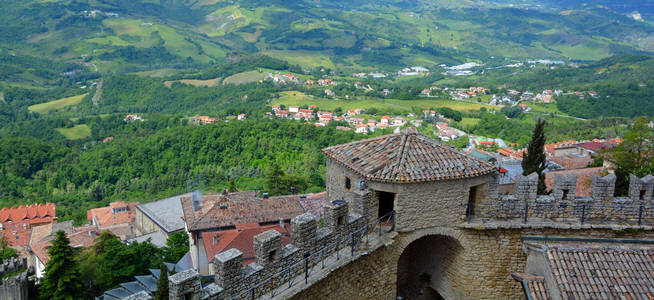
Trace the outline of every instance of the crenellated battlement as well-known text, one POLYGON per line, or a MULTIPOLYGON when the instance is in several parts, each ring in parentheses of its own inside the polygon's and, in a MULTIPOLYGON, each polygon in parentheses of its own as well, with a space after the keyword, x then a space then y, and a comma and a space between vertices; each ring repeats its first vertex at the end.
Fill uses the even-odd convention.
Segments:
POLYGON ((487 198, 479 203, 473 203, 475 215, 467 220, 477 223, 491 221, 512 221, 518 223, 541 223, 554 222, 577 223, 600 223, 606 225, 654 225, 654 203, 652 195, 654 190, 654 176, 650 175, 640 178, 634 175, 630 175, 629 197, 614 197, 616 178, 612 173, 602 177, 594 175, 592 181, 590 189, 590 196, 580 196, 576 194, 577 180, 577 175, 556 175, 551 195, 537 195, 538 176, 535 172, 527 176, 518 176, 516 181, 514 194, 487 198))
POLYGON ((170 277, 170 286, 169 299, 174 300, 184 300, 189 295, 195 295, 190 299, 231 299, 246 295, 250 297, 258 297, 265 294, 274 294, 281 289, 282 283, 288 282, 304 274, 308 277, 309 267, 313 268, 319 261, 324 266, 327 259, 332 256, 337 256, 333 262, 338 262, 343 252, 350 249, 350 256, 354 256, 355 246, 361 245, 363 237, 373 229, 359 213, 349 213, 349 204, 342 200, 337 200, 325 205, 324 227, 318 228, 317 218, 308 212, 291 219, 291 243, 282 248, 282 234, 275 230, 270 230, 257 235, 253 238, 255 261, 244 267, 242 261, 243 253, 237 249, 230 249, 216 255, 213 260, 215 273, 214 283, 202 288, 198 271, 189 270, 175 274, 170 277))
POLYGON ((2 264, 0 264, 0 277, 2 277, 7 274, 9 274, 18 270, 25 269, 27 268, 27 260, 26 256, 21 258, 13 258, 2 261, 2 264))

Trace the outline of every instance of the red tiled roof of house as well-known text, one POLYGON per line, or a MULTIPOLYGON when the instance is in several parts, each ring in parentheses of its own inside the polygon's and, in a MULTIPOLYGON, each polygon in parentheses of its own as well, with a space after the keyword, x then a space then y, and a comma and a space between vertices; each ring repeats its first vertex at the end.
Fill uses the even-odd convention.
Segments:
POLYGON ((104 227, 116 225, 126 223, 133 223, 135 215, 135 207, 140 203, 136 202, 127 204, 121 200, 120 202, 114 202, 110 203, 110 206, 92 209, 87 211, 87 217, 91 222, 94 218, 98 227, 104 227), (127 207, 126 211, 113 212, 112 209, 124 208, 122 207, 127 207))
POLYGON ((47 203, 45 204, 33 204, 28 206, 24 206, 8 208, 3 208, 0 212, 0 222, 2 226, 0 228, 0 236, 6 237, 9 244, 13 247, 27 246, 29 243, 31 230, 32 226, 51 223, 56 219, 55 214, 55 205, 52 203, 47 203))
POLYGON ((586 142, 588 143, 584 143, 578 144, 578 146, 591 151, 598 152, 605 149, 609 149, 610 147, 599 142, 586 142))
POLYGON ((584 245, 574 244, 572 245, 546 245, 546 256, 561 294, 565 299, 654 299, 654 275, 654 247, 650 245, 644 246, 621 244, 592 244, 584 245))
POLYGON ((39 223, 42 219, 44 223, 48 222, 48 219, 54 218, 56 214, 55 209, 55 204, 51 203, 47 203, 43 204, 34 204, 27 206, 23 206, 8 208, 2 208, 0 211, 0 222, 4 222, 9 221, 16 222, 27 219, 30 220, 30 223, 39 223))
POLYGON ((490 164, 460 152, 456 149, 438 142, 417 132, 415 128, 410 127, 399 133, 352 142, 323 149, 325 155, 369 180, 385 182, 421 182, 474 177, 496 172, 497 168, 490 164))
POLYGON ((253 240, 256 235, 271 230, 276 230, 282 234, 282 247, 290 243, 290 228, 288 224, 284 224, 283 227, 278 224, 261 226, 256 223, 252 224, 242 224, 236 225, 236 229, 206 232, 202 232, 204 245, 207 255, 208 261, 211 262, 218 253, 234 248, 240 250, 243 254, 243 264, 246 266, 254 261, 254 251, 253 240))
POLYGON ((551 190, 554 185, 555 175, 567 175, 572 174, 577 175, 576 195, 581 196, 590 196, 590 189, 592 178, 594 174, 599 174, 605 169, 601 167, 594 168, 588 168, 568 170, 549 172, 545 173, 545 182, 547 190, 551 190))
POLYGON ((56 222, 37 226, 32 226, 30 233, 29 241, 29 245, 33 245, 38 243, 48 237, 55 232, 61 230, 69 234, 74 232, 73 220, 61 222, 54 223, 56 222))
POLYGON ((574 155, 567 155, 565 156, 553 157, 549 159, 568 170, 572 169, 576 169, 587 168, 588 166, 593 160, 589 155, 580 156, 574 155))
POLYGON ((307 198, 300 198, 299 201, 305 212, 309 212, 318 218, 322 218, 324 211, 324 205, 326 201, 326 192, 322 192, 320 193, 310 194, 305 197, 307 198))
MULTIPOLYGON (((68 238, 70 241, 70 247, 87 247, 92 246, 97 235, 97 233, 93 227, 80 229, 73 233, 68 234, 68 238)), ((36 244, 30 246, 30 248, 35 255, 43 264, 47 264, 50 258, 48 253, 48 249, 52 246, 52 241, 55 236, 54 234, 36 244)))
POLYGON ((184 217, 189 231, 213 229, 247 223, 259 223, 283 220, 288 220, 305 212, 299 201, 301 196, 297 195, 280 196, 265 198, 257 198, 255 192, 242 192, 224 195, 208 196, 200 196, 196 205, 191 197, 185 197, 181 198, 182 205, 184 213, 184 217))
POLYGON ((538 276, 530 274, 520 273, 514 273, 512 276, 517 280, 523 283, 523 286, 526 289, 525 292, 528 296, 528 299, 537 300, 547 300, 551 299, 545 286, 545 280, 543 276, 538 276))

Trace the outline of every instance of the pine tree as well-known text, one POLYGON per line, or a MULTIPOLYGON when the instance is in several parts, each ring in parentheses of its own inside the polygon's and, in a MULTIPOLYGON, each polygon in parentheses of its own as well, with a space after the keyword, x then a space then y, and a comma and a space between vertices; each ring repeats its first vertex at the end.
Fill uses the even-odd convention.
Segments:
POLYGON ((155 295, 154 300, 168 300, 169 298, 169 289, 168 270, 166 266, 162 263, 160 266, 160 276, 157 282, 157 290, 155 295))
POLYGON ((282 179, 285 175, 283 171, 281 169, 278 164, 275 163, 272 167, 267 176, 266 181, 266 187, 269 191, 273 191, 273 194, 278 194, 280 190, 281 181, 282 179))
POLYGON ((231 194, 231 192, 236 192, 237 190, 236 188, 234 179, 230 179, 229 181, 228 190, 231 194))
POLYGON ((539 175, 538 186, 538 194, 541 195, 546 193, 546 189, 543 171, 546 169, 547 165, 544 149, 545 143, 545 137, 544 128, 546 124, 544 120, 537 119, 532 138, 528 145, 527 152, 523 158, 522 162, 523 174, 525 176, 535 172, 539 175))
POLYGON ((66 300, 83 298, 83 292, 78 267, 78 263, 76 258, 77 252, 74 248, 70 246, 70 242, 64 231, 57 231, 51 247, 47 250, 50 257, 45 269, 45 274, 40 284, 39 292, 41 299, 66 300))

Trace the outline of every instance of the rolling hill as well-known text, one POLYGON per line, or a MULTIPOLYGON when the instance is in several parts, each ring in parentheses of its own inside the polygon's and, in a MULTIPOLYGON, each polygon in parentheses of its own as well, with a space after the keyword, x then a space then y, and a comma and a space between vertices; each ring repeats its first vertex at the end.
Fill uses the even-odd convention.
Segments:
MULTIPOLYGON (((472 60, 487 61, 502 58, 550 58, 580 60, 596 60, 616 54, 654 52, 654 24, 627 17, 621 9, 598 5, 581 7, 571 1, 549 1, 539 9, 515 5, 512 0, 480 1, 423 0, 419 1, 386 0, 382 1, 321 1, 201 0, 193 1, 171 0, 154 1, 76 0, 2 0, 4 12, 0 17, 0 48, 6 57, 35 57, 65 65, 60 69, 74 69, 65 64, 73 64, 90 72, 109 73, 139 72, 165 68, 190 69, 224 63, 235 54, 262 53, 308 67, 324 67, 351 70, 392 70, 409 65, 423 65, 454 64, 472 60)), ((46 85, 48 74, 26 75, 21 68, 13 68, 12 77, 4 76, 3 81, 29 82, 36 85, 46 85)), ((0 63, 11 64, 10 59, 0 63)))

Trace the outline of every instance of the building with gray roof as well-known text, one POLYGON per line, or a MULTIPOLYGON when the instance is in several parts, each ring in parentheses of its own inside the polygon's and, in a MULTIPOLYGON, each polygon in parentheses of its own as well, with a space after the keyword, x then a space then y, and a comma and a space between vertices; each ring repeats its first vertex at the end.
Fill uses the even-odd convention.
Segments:
POLYGON ((167 238, 170 234, 183 231, 185 227, 185 223, 182 218, 184 214, 180 200, 183 197, 188 197, 192 196, 192 192, 184 194, 136 206, 136 228, 139 233, 143 235, 158 231, 164 234, 167 238))

